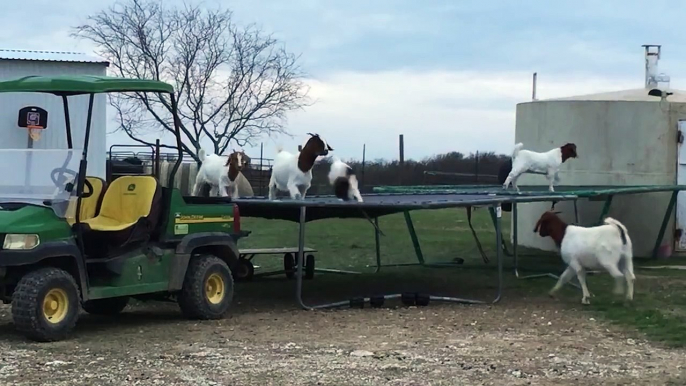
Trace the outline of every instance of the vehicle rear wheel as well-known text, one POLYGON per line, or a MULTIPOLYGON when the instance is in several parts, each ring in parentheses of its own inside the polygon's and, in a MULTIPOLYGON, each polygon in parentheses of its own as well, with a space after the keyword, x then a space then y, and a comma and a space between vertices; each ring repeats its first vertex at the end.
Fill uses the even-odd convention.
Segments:
POLYGON ((123 311, 127 306, 129 301, 129 297, 117 297, 113 298, 98 299, 89 301, 83 303, 82 308, 88 313, 94 315, 104 315, 111 316, 116 315, 123 311))
POLYGON ((42 342, 56 341, 65 338, 74 327, 78 319, 80 298, 78 287, 73 277, 67 272, 61 269, 48 267, 33 271, 25 275, 19 282, 12 296, 12 314, 15 328, 31 340, 42 342))
POLYGON ((186 317, 194 319, 219 319, 227 312, 232 302, 234 291, 234 284, 231 272, 227 264, 217 257, 209 255, 200 255, 192 258, 186 273, 183 286, 178 298, 178 303, 182 312, 186 317))

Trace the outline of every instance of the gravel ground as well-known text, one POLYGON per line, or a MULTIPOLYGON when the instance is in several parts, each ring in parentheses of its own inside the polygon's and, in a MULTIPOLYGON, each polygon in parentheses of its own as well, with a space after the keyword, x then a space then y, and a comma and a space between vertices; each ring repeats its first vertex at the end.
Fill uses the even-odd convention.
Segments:
POLYGON ((543 297, 507 299, 495 306, 432 305, 421 308, 404 308, 389 304, 387 308, 309 312, 295 309, 290 302, 256 305, 244 298, 238 300, 228 319, 201 323, 183 320, 174 304, 160 303, 134 304, 116 319, 83 315, 72 338, 62 342, 39 344, 26 341, 13 330, 9 306, 0 306, 0 385, 382 385, 571 385, 584 384, 627 385, 651 385, 686 384, 683 368, 686 357, 685 351, 665 349, 644 340, 637 335, 603 323, 579 312, 576 305, 543 297))

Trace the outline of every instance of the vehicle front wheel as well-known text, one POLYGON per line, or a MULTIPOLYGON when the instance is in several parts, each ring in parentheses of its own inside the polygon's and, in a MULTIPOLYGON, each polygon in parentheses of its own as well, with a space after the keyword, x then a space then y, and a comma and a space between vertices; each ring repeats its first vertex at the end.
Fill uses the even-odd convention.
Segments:
POLYGON ((231 272, 227 264, 217 257, 209 255, 202 255, 191 258, 185 277, 182 289, 178 297, 178 303, 182 312, 186 317, 194 319, 219 319, 227 312, 233 300, 234 284, 231 272))
POLYGON ((22 277, 14 291, 12 298, 12 315, 16 329, 30 339, 41 342, 57 341, 66 337, 74 327, 78 319, 80 299, 78 287, 73 277, 67 272, 61 269, 50 267, 34 270, 22 277))

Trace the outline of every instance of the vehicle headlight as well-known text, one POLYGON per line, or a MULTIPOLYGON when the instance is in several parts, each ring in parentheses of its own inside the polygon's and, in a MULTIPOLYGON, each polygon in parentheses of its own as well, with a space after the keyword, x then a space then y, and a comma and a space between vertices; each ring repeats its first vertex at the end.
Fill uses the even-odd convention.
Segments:
POLYGON ((25 250, 32 249, 39 245, 40 241, 38 234, 6 234, 3 245, 3 249, 10 250, 25 250))

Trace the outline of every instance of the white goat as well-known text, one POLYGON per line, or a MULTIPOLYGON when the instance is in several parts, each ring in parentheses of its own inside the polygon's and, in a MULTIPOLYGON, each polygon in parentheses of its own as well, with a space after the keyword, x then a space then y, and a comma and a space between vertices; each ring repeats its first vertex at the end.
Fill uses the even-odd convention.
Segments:
POLYGON ((514 148, 512 155, 512 167, 503 185, 503 189, 507 189, 510 183, 519 192, 517 184, 517 180, 522 173, 545 174, 549 182, 549 191, 554 192, 553 183, 559 181, 558 173, 561 165, 568 159, 577 157, 576 148, 575 144, 569 143, 542 153, 526 150, 522 150, 524 143, 517 143, 514 148))
POLYGON ((318 156, 327 156, 328 152, 334 150, 317 134, 308 133, 310 137, 305 145, 299 153, 294 154, 278 149, 275 157, 269 184, 269 199, 272 200, 276 199, 276 190, 288 191, 291 199, 304 199, 307 191, 311 187, 312 173, 312 169, 318 156))
POLYGON ((337 157, 333 157, 331 167, 328 175, 329 183, 333 186, 336 197, 344 201, 352 200, 356 200, 359 202, 363 202, 361 194, 358 188, 358 182, 355 174, 352 168, 337 157))
POLYGON ((239 173, 246 162, 245 154, 241 151, 234 151, 228 158, 214 154, 206 155, 202 148, 198 154, 202 164, 196 176, 192 196, 199 196, 204 184, 211 184, 210 196, 218 196, 235 198, 239 198, 237 178, 239 173))
POLYGON ((608 217, 604 220, 604 225, 589 227, 568 225, 553 212, 547 211, 539 219, 534 230, 542 237, 551 237, 560 249, 562 259, 568 266, 559 279, 555 286, 549 292, 550 296, 554 296, 557 291, 576 274, 583 291, 582 304, 590 304, 590 295, 586 283, 586 269, 593 269, 604 268, 615 280, 614 294, 622 294, 624 290, 623 278, 626 282, 627 287, 626 300, 632 301, 634 290, 633 254, 632 243, 625 226, 615 219, 608 217))

